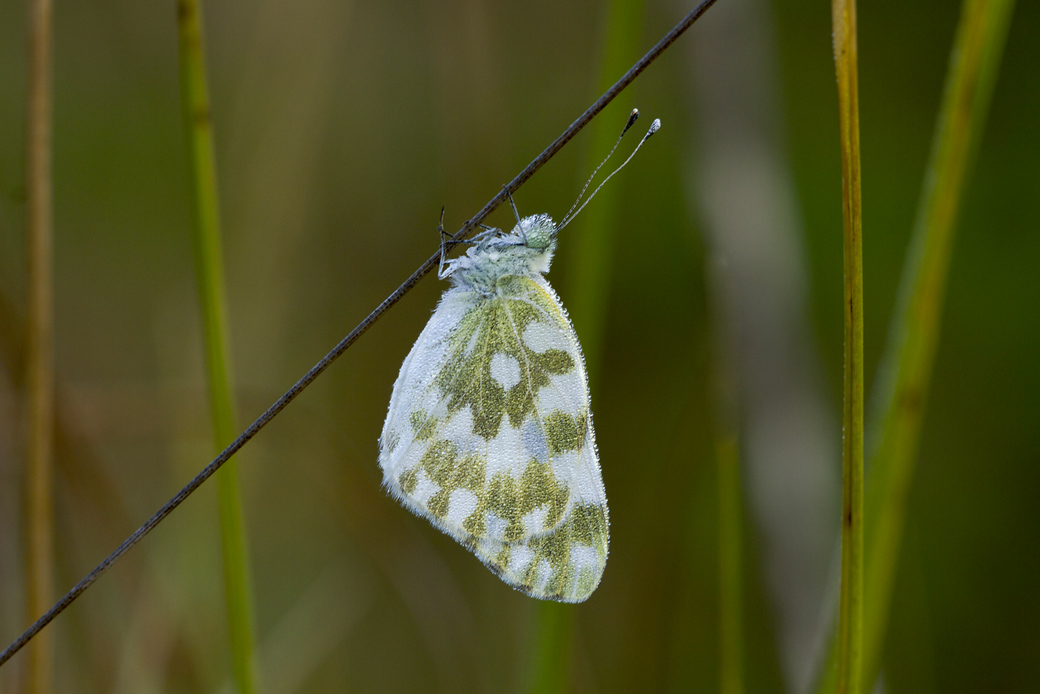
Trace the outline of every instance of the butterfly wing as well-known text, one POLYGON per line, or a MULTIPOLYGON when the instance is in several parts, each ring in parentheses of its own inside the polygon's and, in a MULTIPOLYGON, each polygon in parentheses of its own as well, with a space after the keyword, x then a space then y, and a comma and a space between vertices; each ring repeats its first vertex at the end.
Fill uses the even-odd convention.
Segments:
POLYGON ((382 437, 380 461, 388 489, 407 507, 465 545, 510 585, 535 597, 572 602, 585 600, 599 583, 607 556, 608 518, 590 413, 587 380, 579 343, 555 293, 542 277, 512 276, 500 278, 496 295, 484 296, 461 287, 449 289, 401 368, 382 437))

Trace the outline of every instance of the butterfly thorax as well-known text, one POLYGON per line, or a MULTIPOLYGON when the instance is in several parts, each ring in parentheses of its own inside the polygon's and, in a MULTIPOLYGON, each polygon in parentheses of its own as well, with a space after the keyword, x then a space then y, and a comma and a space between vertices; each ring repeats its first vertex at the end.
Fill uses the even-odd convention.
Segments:
POLYGON ((534 277, 548 272, 556 243, 556 225, 548 215, 542 214, 523 218, 508 235, 497 229, 486 232, 464 256, 447 262, 453 284, 487 295, 494 294, 499 280, 505 276, 514 275, 534 277))

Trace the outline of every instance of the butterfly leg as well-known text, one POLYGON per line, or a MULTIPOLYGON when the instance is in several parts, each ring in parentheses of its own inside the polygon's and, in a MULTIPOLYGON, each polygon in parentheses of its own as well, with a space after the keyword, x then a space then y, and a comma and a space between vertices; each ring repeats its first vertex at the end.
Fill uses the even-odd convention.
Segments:
POLYGON ((507 192, 507 196, 515 216, 518 224, 521 220, 517 207, 513 198, 511 192, 507 192))
POLYGON ((443 219, 445 209, 443 205, 440 214, 439 223, 437 229, 440 239, 440 259, 438 273, 438 279, 443 279, 451 272, 445 273, 445 258, 446 250, 445 237, 451 238, 455 235, 446 232, 443 226, 443 219))

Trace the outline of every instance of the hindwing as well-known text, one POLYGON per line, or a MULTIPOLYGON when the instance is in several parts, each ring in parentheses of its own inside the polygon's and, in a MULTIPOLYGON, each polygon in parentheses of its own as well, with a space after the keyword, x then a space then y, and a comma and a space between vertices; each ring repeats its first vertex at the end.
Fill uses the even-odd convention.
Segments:
POLYGON ((495 293, 484 294, 457 286, 449 289, 401 367, 381 439, 380 461, 386 487, 407 507, 459 541, 514 587, 535 597, 574 602, 585 600, 598 584, 607 558, 608 515, 592 426, 586 373, 580 346, 564 310, 549 284, 540 276, 505 275, 497 281, 495 293))

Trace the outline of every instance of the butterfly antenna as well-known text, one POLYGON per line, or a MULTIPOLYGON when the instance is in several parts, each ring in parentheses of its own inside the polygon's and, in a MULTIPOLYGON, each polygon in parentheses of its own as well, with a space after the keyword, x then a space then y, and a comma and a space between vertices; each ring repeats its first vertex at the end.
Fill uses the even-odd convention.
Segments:
POLYGON ((626 160, 605 178, 573 214, 569 212, 562 222, 557 227, 557 232, 568 224, 576 217, 607 182, 617 173, 628 164, 645 142, 655 133, 660 129, 661 125, 660 119, 655 119, 646 133, 626 160))
MULTIPOLYGON (((639 117, 639 113, 638 109, 633 109, 627 122, 615 143, 607 155, 594 170, 585 183, 573 205, 564 217, 565 220, 569 218, 574 210, 578 205, 589 186, 601 168, 611 157, 615 151, 621 140, 639 117)), ((559 228, 563 228, 561 223, 559 228)))

